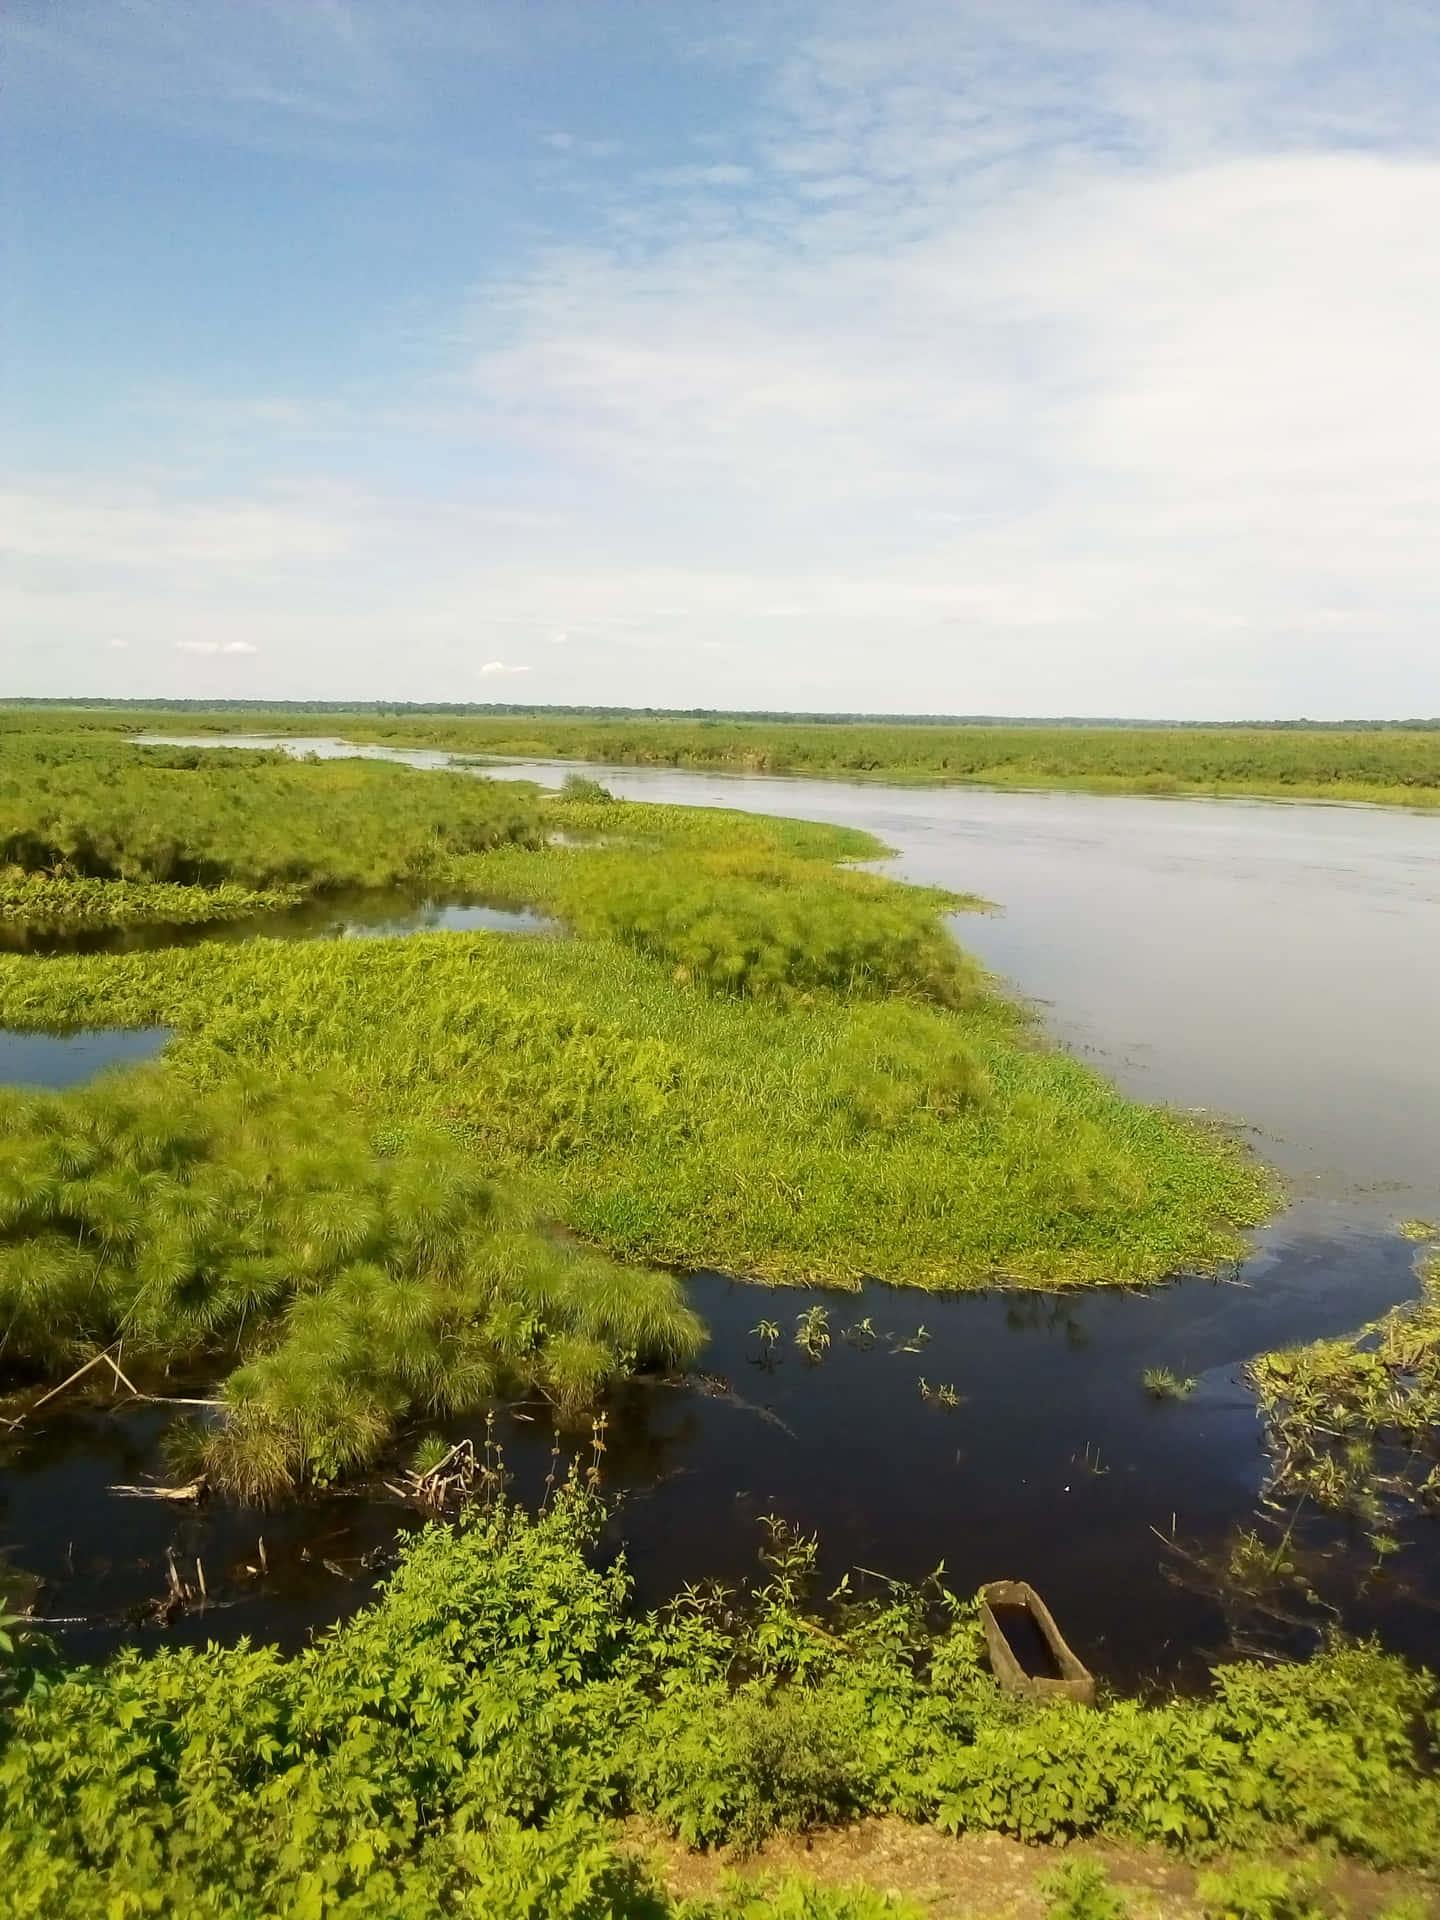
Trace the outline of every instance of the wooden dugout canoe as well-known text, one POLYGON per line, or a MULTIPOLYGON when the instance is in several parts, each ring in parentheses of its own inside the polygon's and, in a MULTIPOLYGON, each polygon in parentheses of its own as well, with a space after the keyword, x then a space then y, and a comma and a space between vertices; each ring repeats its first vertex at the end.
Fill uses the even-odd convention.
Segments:
POLYGON ((998 1683, 1007 1690, 1041 1702, 1064 1699, 1093 1708, 1096 1698, 1096 1681, 1064 1640, 1048 1608, 1028 1582, 994 1581, 981 1588, 981 1619, 992 1669, 998 1683), (1013 1622, 1020 1614, 1028 1617, 1029 1626, 1020 1645, 1036 1636, 1048 1655, 1049 1672, 1032 1672, 1007 1636, 1003 1622, 1008 1614, 1013 1622))

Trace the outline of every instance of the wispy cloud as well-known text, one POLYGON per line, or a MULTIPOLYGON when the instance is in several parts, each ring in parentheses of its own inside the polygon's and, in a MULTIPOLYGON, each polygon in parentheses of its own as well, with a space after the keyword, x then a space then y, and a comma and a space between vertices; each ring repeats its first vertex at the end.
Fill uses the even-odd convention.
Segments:
MULTIPOLYGON (((1362 11, 1341 0, 1268 7, 1064 0, 915 0, 895 11, 826 0, 800 9, 739 8, 721 46, 695 34, 684 57, 723 70, 724 88, 678 101, 669 133, 532 107, 502 130, 500 180, 533 168, 552 200, 503 202, 516 247, 475 240, 467 291, 427 283, 403 309, 408 364, 312 384, 299 408, 256 390, 181 394, 170 426, 187 451, 162 472, 147 445, 113 474, 17 475, 0 499, 0 622, 46 685, 59 650, 114 632, 144 661, 172 650, 240 653, 257 636, 276 689, 432 696, 540 666, 536 684, 559 699, 1214 715, 1433 709, 1440 404, 1440 146, 1431 109, 1440 78, 1440 13, 1395 1, 1362 11), (499 657, 473 664, 474 633, 499 657)), ((408 43, 384 8, 354 0, 258 32, 222 8, 215 49, 196 47, 202 15, 146 9, 147 37, 30 24, 31 58, 100 63, 90 80, 139 101, 184 84, 247 130, 301 121, 324 140, 353 121, 377 139, 418 138, 416 103, 453 85, 445 9, 418 0, 408 43)))
POLYGON ((224 642, 191 639, 174 641, 175 650, 202 655, 255 655, 259 650, 254 644, 239 640, 224 642))

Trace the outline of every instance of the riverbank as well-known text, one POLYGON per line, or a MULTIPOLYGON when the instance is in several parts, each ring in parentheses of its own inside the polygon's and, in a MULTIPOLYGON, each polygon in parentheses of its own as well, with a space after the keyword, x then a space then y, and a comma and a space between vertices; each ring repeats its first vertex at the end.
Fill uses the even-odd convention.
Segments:
POLYGON ((1266 797, 1432 810, 1440 806, 1440 727, 1047 726, 1042 724, 953 725, 939 722, 832 721, 656 716, 579 717, 551 711, 459 714, 410 709, 400 714, 317 703, 301 709, 279 705, 209 711, 202 703, 174 703, 164 708, 100 704, 82 707, 0 706, 0 731, 15 738, 57 730, 119 735, 151 731, 224 734, 252 732, 283 738, 324 732, 362 743, 445 750, 494 760, 558 759, 614 765, 925 786, 974 785, 1001 789, 1215 797, 1266 797))
MULTIPOLYGON (((1293 1669, 1242 1664, 1220 1671, 1209 1699, 1145 1707, 1119 1699, 1090 1712, 1015 1703, 990 1678, 974 1606, 936 1584, 816 1619, 808 1597, 814 1545, 779 1525, 772 1531, 769 1577, 742 1602, 697 1591, 658 1615, 636 1611, 623 1562, 599 1568, 589 1556, 601 1516, 595 1497, 576 1483, 533 1520, 502 1500, 418 1537, 380 1601, 294 1659, 254 1648, 122 1656, 105 1667, 57 1675, 10 1709, 14 1736, 0 1755, 0 1865, 16 1920, 63 1920, 103 1905, 228 1914, 263 1910, 425 1915, 445 1911, 641 1916, 672 1911, 618 1820, 639 1815, 687 1849, 757 1848, 773 1837, 883 1813, 957 1834, 993 1832, 1036 1843, 1092 1835, 1189 1856, 1324 1846, 1378 1869, 1431 1873, 1440 1854, 1440 1794, 1418 1729, 1437 1706, 1433 1681, 1368 1648, 1340 1649, 1293 1669)), ((1212 1910, 1291 1911, 1236 1906, 1216 1887, 1212 1910)))

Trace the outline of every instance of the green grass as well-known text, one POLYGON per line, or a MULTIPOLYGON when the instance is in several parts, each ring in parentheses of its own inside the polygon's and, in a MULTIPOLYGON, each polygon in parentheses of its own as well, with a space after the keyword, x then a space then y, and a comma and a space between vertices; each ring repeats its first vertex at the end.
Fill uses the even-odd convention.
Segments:
POLYGON ((305 898, 305 889, 295 886, 257 890, 229 884, 216 887, 137 881, 63 878, 14 868, 0 874, 0 920, 37 928, 81 927, 116 928, 149 924, 199 924, 244 917, 294 906, 305 898))
MULTIPOLYGON (((36 1687, 11 1663, 12 1705, 0 1720, 0 1882, 13 1920, 181 1914, 231 1920, 274 1914, 420 1920, 446 1915, 661 1919, 677 1911, 626 1845, 622 1817, 637 1813, 688 1846, 752 1849, 768 1838, 871 1813, 1042 1842, 1090 1834, 1199 1859, 1310 1845, 1382 1866, 1432 1872, 1440 1853, 1440 1789, 1429 1766, 1424 1728, 1438 1708, 1433 1680, 1368 1647, 1335 1648, 1303 1667, 1228 1666, 1207 1698, 1148 1706, 1117 1699, 1092 1712, 1027 1705, 1000 1693, 986 1668, 976 1607, 941 1591, 904 1591, 817 1623, 807 1608, 815 1546, 792 1538, 771 1558, 771 1578, 748 1598, 690 1593, 660 1615, 637 1612, 623 1561, 599 1570, 587 1556, 603 1513, 573 1487, 537 1521, 501 1505, 420 1534, 376 1603, 295 1657, 247 1646, 121 1655, 103 1668, 52 1674, 36 1687)), ((876 1892, 822 1897, 794 1886, 773 1897, 728 1895, 722 1913, 869 1918, 885 1911, 876 1892)), ((1253 1874, 1216 1908, 1253 1920, 1295 1920, 1253 1874)), ((1070 1919, 1103 1920, 1104 1888, 1073 1870, 1052 1890, 1070 1919)))

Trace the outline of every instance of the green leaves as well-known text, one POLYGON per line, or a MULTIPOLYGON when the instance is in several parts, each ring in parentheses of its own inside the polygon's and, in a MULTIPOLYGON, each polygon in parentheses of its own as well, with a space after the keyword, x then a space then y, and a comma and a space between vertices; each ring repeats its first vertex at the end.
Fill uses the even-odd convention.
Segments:
MULTIPOLYGON (((660 1616, 636 1616, 623 1563, 599 1571, 588 1559, 604 1511, 573 1487, 535 1521, 503 1503, 416 1535, 379 1601, 293 1659, 245 1647, 124 1656, 32 1691, 0 1728, 0 1876, 11 1912, 37 1920, 78 1920, 96 1913, 191 1913, 233 1920, 274 1912, 437 1920, 440 1914, 663 1915, 673 1911, 620 1850, 615 1818, 642 1810, 690 1844, 754 1846, 767 1836, 871 1809, 1038 1840, 1090 1832, 1203 1852, 1323 1842, 1381 1864, 1432 1865, 1440 1847, 1440 1794, 1414 1730, 1434 1701, 1433 1683, 1370 1647, 1339 1648, 1301 1668, 1225 1668, 1211 1698, 1151 1707, 1120 1701, 1092 1713, 1027 1707, 999 1694, 983 1665, 972 1608, 937 1633, 925 1624, 935 1594, 904 1594, 817 1623, 803 1611, 810 1543, 776 1533, 767 1587, 739 1607, 690 1594, 660 1616)), ((800 1885, 730 1890, 685 1912, 691 1920, 733 1920, 757 1910, 828 1920, 887 1912, 876 1894, 822 1896, 800 1885)), ((1215 1887, 1213 1909, 1238 1920, 1309 1920, 1299 1887, 1252 1874, 1215 1887)), ((1051 1889, 1057 1920, 1115 1920, 1113 1894, 1080 1871, 1051 1889)))

